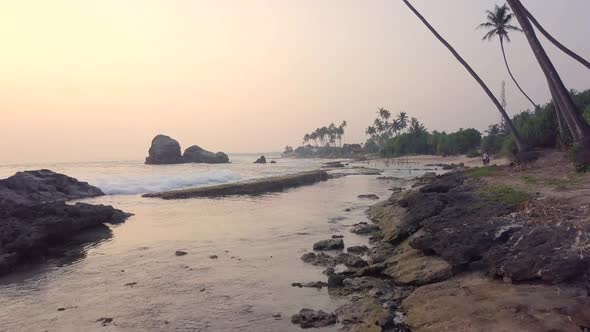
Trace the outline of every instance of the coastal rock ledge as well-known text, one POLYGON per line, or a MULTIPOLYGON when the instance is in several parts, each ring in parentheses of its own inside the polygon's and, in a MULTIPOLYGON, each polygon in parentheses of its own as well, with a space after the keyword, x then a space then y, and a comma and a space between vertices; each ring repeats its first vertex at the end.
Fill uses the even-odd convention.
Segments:
POLYGON ((220 152, 214 153, 206 150, 196 145, 191 146, 185 150, 183 154, 181 154, 181 147, 178 141, 168 136, 159 134, 152 141, 145 163, 153 165, 190 163, 207 163, 212 164, 225 163, 229 163, 229 158, 226 153, 220 152))
POLYGON ((9 178, 0 180, 0 275, 8 273, 21 263, 40 260, 45 256, 55 252, 53 248, 62 246, 79 233, 89 228, 100 228, 104 231, 110 232, 104 223, 119 224, 131 215, 110 206, 79 203, 74 205, 66 204, 66 200, 92 197, 104 195, 100 189, 70 177, 47 170, 32 171, 20 172, 9 178))

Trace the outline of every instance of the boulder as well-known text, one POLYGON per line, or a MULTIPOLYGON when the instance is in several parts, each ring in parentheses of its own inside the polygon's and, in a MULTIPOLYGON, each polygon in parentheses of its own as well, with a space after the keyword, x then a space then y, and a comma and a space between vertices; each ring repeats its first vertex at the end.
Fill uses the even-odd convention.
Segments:
POLYGON ((302 255, 301 259, 303 262, 311 264, 317 266, 322 266, 331 267, 335 265, 336 265, 335 259, 331 256, 328 255, 324 253, 316 254, 312 252, 311 253, 307 253, 303 255, 302 255))
POLYGON ((0 180, 0 203, 10 201, 18 204, 31 205, 39 204, 47 202, 86 198, 105 195, 99 188, 92 186, 85 182, 78 181, 77 179, 45 169, 41 170, 19 172, 12 176, 6 179, 0 180))
POLYGON ((151 146, 149 150, 149 154, 145 162, 147 164, 174 164, 183 163, 183 159, 181 155, 181 148, 179 143, 174 139, 168 136, 159 134, 152 141, 151 146))
POLYGON ((182 158, 184 162, 189 163, 207 163, 212 164, 225 163, 229 163, 229 158, 225 153, 221 152, 214 153, 203 149, 197 145, 193 145, 186 149, 183 154, 182 158))
POLYGON ((257 164, 266 164, 267 161, 266 160, 265 156, 263 155, 257 159, 254 163, 257 164))
POLYGON ((316 242, 313 246, 313 250, 321 251, 330 250, 340 250, 344 248, 344 243, 342 239, 327 239, 329 240, 324 240, 316 242))
POLYGON ((343 264, 348 267, 351 268, 362 268, 368 266, 368 263, 364 260, 358 256, 346 253, 341 253, 335 257, 336 264, 343 264))
POLYGON ((381 230, 379 226, 373 224, 369 224, 365 222, 361 222, 354 225, 350 232, 361 235, 372 234, 380 231, 381 230))
POLYGON ((336 316, 334 313, 329 314, 321 310, 317 311, 311 309, 307 309, 303 308, 305 309, 301 309, 299 313, 292 316, 290 321, 294 324, 298 325, 302 328, 318 328, 325 327, 336 324, 337 321, 336 316))
POLYGON ((367 253, 369 250, 369 248, 367 246, 363 245, 359 246, 352 246, 347 248, 347 252, 351 254, 355 254, 360 255, 367 253))

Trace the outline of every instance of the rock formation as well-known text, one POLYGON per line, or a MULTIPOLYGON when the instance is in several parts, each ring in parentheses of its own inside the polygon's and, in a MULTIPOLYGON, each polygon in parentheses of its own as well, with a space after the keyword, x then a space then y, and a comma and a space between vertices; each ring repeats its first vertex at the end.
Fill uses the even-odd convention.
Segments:
POLYGON ((265 156, 263 155, 257 159, 254 163, 259 164, 266 164, 267 161, 266 160, 265 156))
POLYGON ((152 141, 148 156, 145 162, 147 164, 152 164, 156 165, 161 164, 199 163, 211 163, 209 164, 225 163, 229 163, 229 158, 225 153, 221 152, 214 153, 206 150, 196 145, 191 146, 184 151, 184 154, 181 155, 181 146, 176 140, 168 136, 162 135, 157 135, 152 141))
POLYGON ((229 163, 229 157, 225 153, 221 152, 214 153, 203 149, 197 145, 193 145, 185 150, 182 158, 184 162, 189 163, 208 163, 212 164, 223 163, 229 163))
POLYGON ((147 164, 174 164, 183 163, 183 159, 181 153, 181 148, 179 143, 174 139, 168 136, 164 135, 157 135, 152 141, 151 146, 149 150, 149 154, 145 162, 147 164))

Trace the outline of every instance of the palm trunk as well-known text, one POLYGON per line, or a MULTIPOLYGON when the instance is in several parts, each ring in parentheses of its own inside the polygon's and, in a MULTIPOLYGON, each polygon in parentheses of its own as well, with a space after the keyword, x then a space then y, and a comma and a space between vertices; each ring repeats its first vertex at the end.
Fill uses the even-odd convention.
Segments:
POLYGON ((505 52, 504 46, 503 39, 501 36, 499 39, 501 47, 502 53, 507 70, 511 78, 517 87, 520 91, 529 101, 533 106, 533 110, 537 108, 537 104, 533 102, 533 100, 526 94, 517 81, 513 75, 509 66, 505 52))
POLYGON ((500 103, 491 91, 483 81, 471 67, 458 53, 429 23, 410 3, 408 0, 402 0, 408 7, 423 23, 434 35, 441 43, 447 47, 447 48, 479 84, 491 100, 501 114, 509 128, 515 140, 518 150, 522 152, 528 149, 528 148, 518 133, 511 120, 500 103))
POLYGON ((583 58, 582 57, 566 47, 558 41, 545 30, 531 13, 521 4, 522 9, 528 18, 543 35, 558 48, 568 55, 576 60, 589 69, 590 69, 590 62, 583 58))
POLYGON ((522 7, 520 0, 507 0, 515 16, 519 22, 539 63, 551 87, 552 84, 559 108, 563 113, 565 120, 569 117, 571 121, 570 130, 575 131, 580 141, 587 141, 590 137, 590 125, 584 120, 582 116, 577 110, 573 99, 564 84, 547 54, 540 43, 530 22, 522 7))

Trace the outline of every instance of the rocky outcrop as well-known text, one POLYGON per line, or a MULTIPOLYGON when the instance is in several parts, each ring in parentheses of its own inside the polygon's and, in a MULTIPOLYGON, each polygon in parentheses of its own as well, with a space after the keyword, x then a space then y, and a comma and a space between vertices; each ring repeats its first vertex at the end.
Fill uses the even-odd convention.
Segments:
POLYGON ((340 250, 344 248, 344 243, 342 239, 326 239, 328 240, 323 240, 316 242, 313 246, 313 250, 319 251, 336 250, 340 250))
POLYGON ((99 189, 85 182, 81 182, 71 177, 48 170, 20 172, 9 178, 0 181, 0 275, 11 271, 14 267, 23 261, 32 261, 40 259, 49 252, 51 247, 62 245, 83 230, 102 226, 106 223, 119 223, 124 221, 129 215, 110 206, 79 203, 72 205, 66 204, 64 200, 79 199, 104 195, 99 189))
POLYGON ((174 164, 183 163, 184 161, 181 154, 181 148, 179 143, 174 139, 168 136, 162 134, 155 136, 153 140, 149 149, 149 154, 145 162, 147 164, 151 164, 155 165, 162 164, 174 164))
POLYGON ((149 194, 142 195, 145 197, 149 197, 167 199, 183 199, 199 197, 218 197, 236 195, 258 195, 270 192, 282 191, 287 189, 327 180, 329 175, 324 171, 310 171, 281 176, 270 177, 242 182, 205 187, 196 188, 149 194))
POLYGON ((167 164, 194 163, 208 163, 212 164, 225 163, 229 163, 229 158, 225 153, 221 152, 214 153, 206 150, 196 145, 191 146, 185 150, 181 156, 181 147, 178 141, 168 136, 159 134, 152 141, 148 156, 146 159, 145 163, 154 165, 167 164))
POLYGON ((267 163, 266 159, 264 155, 260 156, 256 161, 253 162, 256 164, 265 164, 267 163))
POLYGON ((318 328, 325 327, 336 324, 337 318, 335 314, 331 313, 327 313, 321 310, 317 311, 311 309, 307 309, 303 308, 305 309, 301 309, 299 313, 292 316, 291 319, 291 323, 299 325, 302 329, 313 328, 318 328))
POLYGON ((203 149, 197 145, 193 145, 185 150, 182 157, 183 161, 187 163, 207 163, 212 164, 225 163, 229 163, 229 158, 225 153, 221 152, 214 153, 203 149))
POLYGON ((57 201, 86 198, 100 196, 105 194, 99 188, 89 185, 88 183, 79 181, 74 178, 45 169, 41 170, 19 172, 8 178, 0 180, 0 204, 4 202, 10 202, 27 205, 34 205, 53 201, 57 201))
POLYGON ((406 322, 414 332, 463 331, 581 331, 590 326, 590 299, 585 292, 578 288, 563 286, 533 285, 516 285, 492 280, 480 274, 470 274, 442 282, 418 288, 415 292, 403 301, 402 305, 407 314, 406 322))

